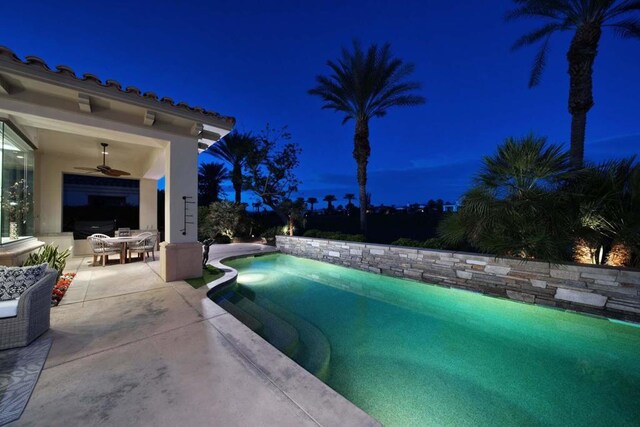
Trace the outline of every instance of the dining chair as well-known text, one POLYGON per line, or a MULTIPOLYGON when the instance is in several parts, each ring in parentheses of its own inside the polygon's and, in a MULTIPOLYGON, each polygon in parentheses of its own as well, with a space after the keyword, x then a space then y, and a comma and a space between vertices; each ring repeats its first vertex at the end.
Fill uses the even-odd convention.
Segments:
POLYGON ((92 265, 96 266, 97 258, 100 257, 101 259, 102 266, 106 266, 108 259, 108 255, 118 255, 122 256, 122 251, 121 247, 119 243, 111 243, 105 240, 109 236, 102 234, 98 233, 87 237, 92 250, 93 256, 93 261, 92 265))
POLYGON ((140 239, 129 245, 128 250, 129 257, 129 261, 131 261, 131 255, 134 253, 141 254, 142 260, 146 262, 149 253, 155 262, 155 254, 157 235, 149 232, 144 232, 134 236, 140 239))

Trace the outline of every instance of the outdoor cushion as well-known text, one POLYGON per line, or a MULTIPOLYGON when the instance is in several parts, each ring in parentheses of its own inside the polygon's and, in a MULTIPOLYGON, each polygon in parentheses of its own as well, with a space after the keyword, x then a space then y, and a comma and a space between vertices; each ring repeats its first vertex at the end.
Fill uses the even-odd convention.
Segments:
POLYGON ((36 266, 20 267, 0 267, 0 301, 4 301, 16 299, 30 287, 43 277, 48 266, 47 262, 36 266))
POLYGON ((5 301, 0 301, 0 318, 4 318, 13 317, 17 316, 17 312, 19 300, 19 298, 11 300, 5 301))

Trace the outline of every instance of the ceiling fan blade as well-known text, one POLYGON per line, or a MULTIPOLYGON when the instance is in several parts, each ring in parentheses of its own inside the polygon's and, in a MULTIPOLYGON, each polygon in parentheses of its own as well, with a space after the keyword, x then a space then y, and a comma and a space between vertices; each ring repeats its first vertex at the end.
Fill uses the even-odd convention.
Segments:
POLYGON ((111 169, 111 172, 117 174, 119 175, 117 176, 127 176, 131 175, 131 173, 124 171, 115 169, 111 169))
POLYGON ((74 169, 89 171, 96 172, 100 172, 100 170, 96 168, 82 167, 74 167, 74 169))
POLYGON ((108 169, 102 169, 101 172, 106 175, 109 176, 116 177, 123 176, 127 176, 131 174, 128 172, 110 168, 108 169))

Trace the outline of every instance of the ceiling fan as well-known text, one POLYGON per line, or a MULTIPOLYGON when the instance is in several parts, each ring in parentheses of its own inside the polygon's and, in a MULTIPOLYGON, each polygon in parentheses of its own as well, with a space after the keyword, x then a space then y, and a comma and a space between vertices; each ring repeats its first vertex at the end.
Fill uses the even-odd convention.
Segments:
POLYGON ((101 143, 103 150, 102 149, 103 164, 99 165, 94 168, 84 167, 75 167, 75 169, 88 171, 93 172, 99 172, 105 175, 113 177, 126 176, 130 175, 130 173, 125 171, 114 169, 106 165, 106 158, 108 143, 101 143))

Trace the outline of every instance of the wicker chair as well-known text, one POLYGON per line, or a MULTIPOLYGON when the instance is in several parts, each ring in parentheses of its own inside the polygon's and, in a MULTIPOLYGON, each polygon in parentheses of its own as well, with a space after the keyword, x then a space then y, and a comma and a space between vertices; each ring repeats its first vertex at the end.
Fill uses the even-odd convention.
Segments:
POLYGON ((50 313, 52 297, 52 291, 58 276, 58 271, 48 268, 42 278, 37 282, 31 286, 22 294, 18 300, 17 315, 12 317, 0 318, 0 350, 26 346, 49 329, 50 323, 50 313))
POLYGON ((153 260, 155 261, 155 252, 156 246, 157 234, 152 233, 148 232, 145 232, 135 236, 141 239, 129 245, 128 249, 129 257, 130 262, 132 253, 136 253, 141 254, 143 262, 145 261, 149 253, 151 254, 153 260))
POLYGON ((93 234, 87 238, 91 247, 93 254, 93 265, 96 266, 97 258, 100 257, 102 262, 102 266, 106 266, 108 259, 108 255, 120 255, 122 258, 122 251, 120 243, 107 243, 104 239, 109 237, 103 234, 102 234, 93 234))

